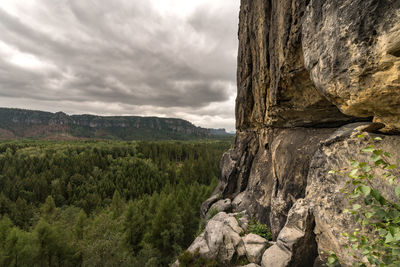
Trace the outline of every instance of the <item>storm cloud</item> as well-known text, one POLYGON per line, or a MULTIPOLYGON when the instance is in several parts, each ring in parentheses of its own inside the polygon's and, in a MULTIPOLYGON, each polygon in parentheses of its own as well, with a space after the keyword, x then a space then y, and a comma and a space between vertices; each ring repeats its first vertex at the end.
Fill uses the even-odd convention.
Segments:
POLYGON ((117 0, 109 1, 87 0, 3 0, 0 9, 0 106, 57 111, 63 111, 70 114, 131 115, 174 117, 184 118, 202 127, 224 127, 230 130, 234 129, 234 102, 236 91, 235 83, 239 0, 117 0))

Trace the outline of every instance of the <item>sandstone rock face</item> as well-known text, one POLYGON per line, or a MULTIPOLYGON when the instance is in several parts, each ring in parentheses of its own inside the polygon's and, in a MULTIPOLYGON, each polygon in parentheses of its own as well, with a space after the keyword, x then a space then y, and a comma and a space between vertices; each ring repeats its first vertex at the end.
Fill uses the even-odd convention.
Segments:
POLYGON ((310 1, 288 0, 242 0, 239 30, 238 81, 238 92, 236 108, 237 128, 241 130, 254 129, 271 126, 276 127, 310 126, 317 125, 339 125, 354 119, 343 114, 359 117, 375 117, 375 120, 386 124, 387 129, 400 130, 398 119, 400 111, 400 101, 398 94, 400 83, 399 73, 400 59, 400 5, 399 1, 358 0, 354 1, 342 0, 316 0, 310 1))
POLYGON ((345 114, 360 117, 374 116, 375 120, 384 123, 388 129, 400 130, 400 94, 400 2, 394 0, 390 1, 368 0, 312 0, 307 7, 302 28, 302 38, 305 66, 310 72, 313 83, 328 100, 336 105, 345 114))
MULTIPOLYGON (((344 247, 347 242, 340 233, 351 231, 356 226, 353 218, 343 212, 347 202, 339 191, 347 180, 343 177, 328 174, 329 170, 346 168, 349 158, 359 158, 359 151, 365 144, 354 136, 358 129, 381 134, 383 138, 381 146, 388 151, 400 162, 400 136, 394 135, 383 135, 388 132, 396 134, 400 129, 400 0, 241 0, 240 22, 239 26, 238 87, 236 106, 237 132, 235 144, 222 158, 220 182, 212 197, 202 205, 202 215, 206 214, 212 205, 220 199, 231 199, 232 212, 245 211, 252 217, 270 226, 276 243, 265 251, 260 264, 264 266, 311 266, 315 263, 323 264, 322 252, 333 251, 339 256, 344 266, 351 265, 352 261, 344 247)), ((207 245, 208 251, 213 242, 218 245, 225 230, 213 231, 209 229, 205 231, 216 234, 214 240, 207 233, 200 238, 197 246, 207 245)), ((231 257, 235 242, 230 238, 223 253, 225 261, 231 257)), ((377 179, 377 184, 389 198, 394 196, 389 186, 382 180, 377 179)), ((225 224, 214 222, 214 226, 225 228, 225 224)), ((244 231, 247 224, 241 223, 239 227, 244 231)), ((209 252, 216 257, 221 255, 209 252)))
POLYGON ((224 197, 234 197, 239 192, 245 190, 247 186, 252 162, 258 150, 257 142, 258 142, 257 134, 254 132, 238 133, 236 137, 235 145, 234 149, 230 150, 229 152, 224 154, 221 161, 221 169, 220 184, 219 189, 222 193, 224 197))
POLYGON ((275 238, 285 224, 288 211, 296 200, 305 196, 306 180, 310 161, 317 149, 320 141, 326 139, 336 129, 326 128, 315 129, 311 128, 277 129, 267 129, 258 133, 238 133, 235 147, 223 156, 222 162, 230 162, 222 167, 222 174, 219 189, 224 198, 238 196, 233 201, 236 210, 248 210, 264 223, 270 225, 275 238), (242 151, 244 152, 240 157, 236 156, 242 151))

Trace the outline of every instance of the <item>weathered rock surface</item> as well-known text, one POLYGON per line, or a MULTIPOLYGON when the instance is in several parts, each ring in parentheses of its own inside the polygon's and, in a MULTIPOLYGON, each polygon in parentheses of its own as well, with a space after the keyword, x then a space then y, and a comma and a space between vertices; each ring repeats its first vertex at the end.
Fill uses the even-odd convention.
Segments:
POLYGON ((374 116, 376 121, 384 123, 388 129, 400 130, 400 12, 400 1, 358 0, 311 0, 306 10, 302 27, 302 38, 305 66, 310 72, 313 83, 328 100, 336 105, 345 114, 360 117, 374 116))
POLYGON ((317 246, 313 230, 315 225, 309 201, 307 200, 299 199, 295 204, 290 211, 288 215, 287 221, 284 227, 279 233, 276 244, 265 252, 262 259, 262 267, 271 266, 299 267, 304 266, 312 266, 317 255, 317 246))
POLYGON ((211 259, 215 259, 224 264, 230 263, 235 255, 240 257, 245 255, 246 253, 243 241, 240 235, 244 230, 239 225, 235 217, 235 214, 228 214, 224 212, 220 212, 208 221, 204 232, 198 237, 196 239, 188 249, 189 252, 193 253, 197 250, 199 250, 199 254, 203 257, 211 259))
POLYGON ((236 103, 236 125, 238 130, 259 129, 267 126, 280 127, 323 125, 339 125, 354 119, 344 115, 318 91, 310 78, 309 72, 305 68, 301 41, 303 17, 308 1, 292 0, 241 0, 239 32, 238 77, 238 93, 236 103))
POLYGON ((320 141, 330 136, 335 129, 329 128, 298 128, 294 129, 267 129, 258 133, 252 132, 251 134, 239 132, 235 147, 223 156, 222 162, 230 163, 222 166, 222 174, 219 189, 224 198, 238 196, 233 201, 236 210, 248 210, 264 223, 270 225, 274 237, 276 238, 286 221, 288 211, 296 200, 305 196, 305 189, 307 182, 307 175, 310 161, 317 149, 320 141), (236 156, 240 151, 244 152, 241 157, 236 156))
POLYGON ((286 249, 282 248, 275 244, 266 250, 262 258, 261 266, 264 267, 286 267, 290 265, 291 259, 292 254, 286 249))
POLYGON ((221 162, 221 170, 220 183, 217 189, 221 193, 223 197, 235 197, 239 193, 243 191, 247 188, 248 181, 253 160, 258 150, 257 142, 258 143, 257 133, 253 132, 243 132, 236 135, 235 147, 223 155, 221 162))
MULTIPOLYGON (((235 264, 233 262, 245 257, 251 263, 256 264, 248 266, 259 266, 264 251, 272 244, 263 237, 251 233, 245 235, 250 218, 246 212, 234 213, 230 213, 220 212, 208 221, 204 231, 196 239, 188 249, 189 252, 193 253, 197 250, 202 257, 210 259, 216 259, 223 264, 235 264)), ((174 266, 179 266, 177 261, 174 266)))
POLYGON ((354 1, 342 0, 316 0, 310 1, 288 0, 271 1, 263 0, 242 0, 239 30, 238 81, 238 92, 236 108, 237 126, 238 130, 257 129, 270 126, 281 127, 328 125, 339 125, 355 119, 343 114, 358 117, 375 117, 375 120, 386 124, 388 129, 400 129, 400 100, 398 93, 400 86, 399 68, 400 64, 400 1, 358 0, 354 1))
POLYGON ((268 244, 268 241, 264 238, 255 234, 249 234, 245 236, 244 235, 243 240, 246 252, 247 259, 252 263, 260 263, 262 255, 267 248, 268 244))

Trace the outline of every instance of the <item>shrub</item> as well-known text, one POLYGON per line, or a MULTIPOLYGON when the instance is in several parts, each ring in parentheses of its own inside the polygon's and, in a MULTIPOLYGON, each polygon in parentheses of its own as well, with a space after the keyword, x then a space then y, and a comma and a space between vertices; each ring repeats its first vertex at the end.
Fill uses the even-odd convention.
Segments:
POLYGON ((248 232, 251 233, 258 235, 268 240, 271 240, 272 238, 272 234, 270 230, 267 225, 261 223, 254 218, 250 220, 248 227, 248 232))
POLYGON ((207 216, 207 220, 209 220, 213 218, 213 217, 219 213, 218 209, 214 208, 212 208, 209 212, 207 216))
MULTIPOLYGON (((344 236, 348 237, 350 254, 356 261, 355 266, 367 266, 367 264, 375 266, 400 266, 400 186, 394 188, 396 199, 392 200, 385 198, 381 191, 372 183, 377 173, 383 173, 383 177, 388 181, 389 185, 394 186, 394 181, 398 179, 395 170, 398 167, 394 164, 390 163, 391 154, 375 147, 375 143, 383 140, 379 137, 369 138, 362 134, 358 134, 358 138, 363 139, 367 139, 368 145, 359 152, 362 154, 370 154, 368 162, 362 162, 354 160, 350 161, 352 171, 346 172, 329 171, 333 173, 345 174, 349 179, 345 187, 342 191, 347 195, 351 208, 343 212, 352 213, 359 227, 352 233, 343 233, 344 236)), ((335 253, 331 253, 328 259, 328 266, 335 266, 337 262, 335 253)))
POLYGON ((241 213, 239 213, 235 215, 235 218, 239 224, 239 220, 243 217, 243 214, 241 213))

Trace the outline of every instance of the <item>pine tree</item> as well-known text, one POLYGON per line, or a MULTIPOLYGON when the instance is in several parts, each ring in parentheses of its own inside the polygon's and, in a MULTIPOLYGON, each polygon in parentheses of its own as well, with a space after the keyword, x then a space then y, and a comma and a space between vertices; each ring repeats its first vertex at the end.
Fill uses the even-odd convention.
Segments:
POLYGON ((161 194, 161 198, 154 217, 151 227, 144 238, 147 243, 151 244, 160 251, 164 264, 168 264, 171 259, 171 255, 177 254, 181 249, 180 245, 183 239, 183 230, 181 218, 180 214, 178 212, 177 207, 172 194, 171 195, 161 194))
POLYGON ((128 205, 123 224, 124 228, 125 238, 127 244, 132 250, 135 256, 140 250, 142 245, 141 243, 144 234, 146 230, 146 224, 145 217, 143 214, 143 201, 131 202, 128 205))
POLYGON ((80 210, 79 214, 74 227, 74 231, 77 239, 81 241, 84 237, 85 228, 87 224, 87 218, 88 220, 86 213, 82 210, 80 210))
POLYGON ((52 266, 53 258, 55 251, 54 251, 57 246, 56 241, 56 236, 52 227, 45 221, 41 220, 35 227, 34 232, 36 237, 38 250, 38 256, 41 267, 48 266, 52 266))
POLYGON ((116 218, 122 215, 124 208, 124 204, 123 200, 122 200, 118 190, 115 190, 112 200, 111 207, 111 209, 113 213, 113 217, 116 218))
POLYGON ((53 198, 51 197, 53 196, 48 196, 46 199, 45 203, 41 206, 41 210, 40 208, 42 218, 43 218, 49 222, 53 221, 55 218, 57 211, 57 209, 53 198))

